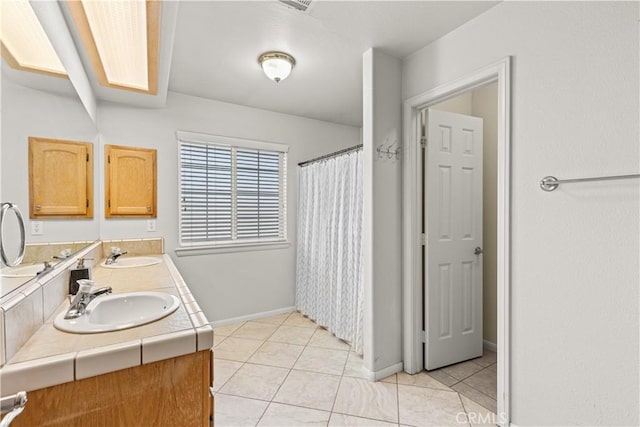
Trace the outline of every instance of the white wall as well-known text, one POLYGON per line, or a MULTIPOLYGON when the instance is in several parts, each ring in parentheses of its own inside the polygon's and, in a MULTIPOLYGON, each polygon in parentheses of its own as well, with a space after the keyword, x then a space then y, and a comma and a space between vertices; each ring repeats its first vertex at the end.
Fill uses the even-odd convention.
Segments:
POLYGON ((79 99, 52 94, 18 85, 3 76, 1 100, 2 104, 2 138, 0 143, 2 147, 1 172, 2 201, 10 201, 16 203, 22 212, 27 228, 26 239, 28 243, 64 241, 83 241, 97 239, 99 235, 99 218, 101 211, 94 209, 94 219, 67 220, 42 220, 44 233, 40 236, 31 236, 29 226, 28 136, 32 136, 82 141, 94 143, 94 207, 97 207, 100 197, 95 171, 101 166, 101 156, 97 141, 97 131, 93 122, 79 99))
POLYGON ((541 192, 537 181, 549 174, 562 178, 638 173, 639 146, 638 117, 638 3, 602 2, 504 2, 407 58, 403 65, 403 99, 457 78, 508 55, 513 55, 512 112, 512 215, 511 339, 512 343, 511 398, 512 420, 516 425, 636 425, 640 422, 638 400, 639 352, 639 189, 637 180, 566 185, 551 193, 541 192))
MULTIPOLYGON (((361 129, 169 92, 166 107, 159 109, 134 108, 110 103, 99 104, 98 112, 101 145, 112 144, 156 148, 158 152, 158 206, 157 231, 153 233, 146 232, 146 220, 116 219, 101 220, 101 234, 104 239, 165 236, 165 251, 172 256, 210 322, 287 307, 294 306, 297 208, 297 163, 359 143, 361 129), (175 130, 182 130, 288 144, 288 238, 292 245, 285 249, 175 257, 174 250, 178 245, 178 152, 175 130)), ((99 172, 103 176, 103 167, 98 167, 99 172)))
POLYGON ((379 158, 375 149, 380 145, 389 146, 396 140, 401 145, 401 63, 398 59, 371 48, 363 56, 363 172, 364 176, 363 201, 364 207, 363 230, 363 272, 365 292, 364 323, 364 367, 380 379, 402 368, 402 363, 401 234, 401 160, 395 159, 379 158))

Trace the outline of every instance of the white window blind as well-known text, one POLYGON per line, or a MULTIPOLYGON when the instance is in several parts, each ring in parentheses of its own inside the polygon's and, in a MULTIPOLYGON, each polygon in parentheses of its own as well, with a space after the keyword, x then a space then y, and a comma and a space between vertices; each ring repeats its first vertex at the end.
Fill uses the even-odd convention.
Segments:
POLYGON ((252 140, 243 146, 242 140, 234 140, 236 144, 228 145, 229 138, 223 138, 225 145, 210 141, 192 140, 183 137, 179 139, 180 163, 180 237, 182 246, 197 246, 226 245, 281 241, 286 240, 286 152, 272 149, 277 144, 266 144, 270 149, 257 148, 260 144, 252 140))

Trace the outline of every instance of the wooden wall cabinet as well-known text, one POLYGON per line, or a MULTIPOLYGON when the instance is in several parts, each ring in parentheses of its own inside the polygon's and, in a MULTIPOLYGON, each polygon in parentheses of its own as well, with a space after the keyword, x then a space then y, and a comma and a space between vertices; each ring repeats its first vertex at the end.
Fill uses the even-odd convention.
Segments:
POLYGON ((155 218, 157 214, 157 150, 144 148, 105 145, 105 217, 146 217, 155 218))
POLYGON ((93 218, 93 145, 88 142, 71 141, 33 137, 29 137, 29 213, 31 219, 56 218, 93 218))

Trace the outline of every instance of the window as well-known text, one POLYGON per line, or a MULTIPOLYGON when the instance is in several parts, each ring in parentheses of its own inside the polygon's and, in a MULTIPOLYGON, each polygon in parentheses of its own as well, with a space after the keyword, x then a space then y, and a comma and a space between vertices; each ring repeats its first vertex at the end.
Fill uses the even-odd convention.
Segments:
POLYGON ((180 202, 180 241, 182 247, 197 247, 246 246, 282 242, 286 242, 286 178, 287 146, 279 144, 244 140, 178 131, 179 144, 180 202))

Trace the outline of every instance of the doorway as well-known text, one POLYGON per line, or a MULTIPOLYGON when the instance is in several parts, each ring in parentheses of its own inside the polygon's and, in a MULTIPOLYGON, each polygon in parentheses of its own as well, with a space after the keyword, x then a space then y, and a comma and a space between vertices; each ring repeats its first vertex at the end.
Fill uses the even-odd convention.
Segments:
POLYGON ((422 135, 429 142, 423 145, 423 230, 427 237, 423 246, 425 271, 423 278, 423 294, 425 298, 425 323, 424 365, 428 374, 461 394, 496 413, 497 379, 497 282, 496 278, 497 256, 496 242, 497 238, 497 131, 498 91, 497 82, 493 82, 448 99, 421 111, 422 135), (449 205, 449 209, 442 209, 443 202, 449 205))
MULTIPOLYGON (((422 111, 494 82, 498 93, 497 102, 496 187, 495 268, 495 341, 487 339, 486 350, 491 350, 491 344, 495 344, 495 357, 498 363, 482 366, 483 370, 490 367, 495 371, 497 377, 496 408, 497 420, 500 425, 508 425, 509 415, 509 270, 510 249, 509 245, 510 167, 509 162, 510 132, 510 57, 472 73, 465 77, 438 87, 404 102, 404 117, 403 236, 404 352, 404 367, 409 374, 424 370, 423 344, 429 339, 423 328, 423 304, 426 294, 422 287, 423 271, 426 263, 423 257, 422 222, 423 180, 422 174, 423 162, 421 154, 422 111)), ((487 365, 491 355, 482 360, 487 365)))

